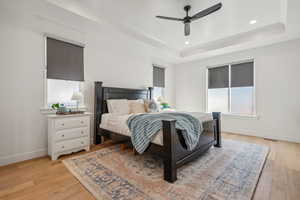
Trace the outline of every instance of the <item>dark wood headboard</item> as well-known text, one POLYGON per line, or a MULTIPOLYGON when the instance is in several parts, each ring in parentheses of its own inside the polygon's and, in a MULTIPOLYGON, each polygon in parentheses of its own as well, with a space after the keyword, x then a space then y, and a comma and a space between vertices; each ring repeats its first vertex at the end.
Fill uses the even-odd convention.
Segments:
POLYGON ((131 89, 125 88, 107 87, 103 87, 103 82, 95 82, 95 91, 94 122, 94 143, 96 143, 101 140, 99 133, 99 126, 101 122, 101 115, 108 112, 107 107, 107 100, 110 99, 126 99, 130 100, 141 99, 151 99, 152 97, 152 88, 144 89, 131 89))

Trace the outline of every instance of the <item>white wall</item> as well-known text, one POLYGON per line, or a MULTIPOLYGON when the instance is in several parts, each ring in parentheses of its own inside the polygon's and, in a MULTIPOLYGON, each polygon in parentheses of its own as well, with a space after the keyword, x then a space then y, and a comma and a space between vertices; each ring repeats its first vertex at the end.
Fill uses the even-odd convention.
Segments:
POLYGON ((206 67, 248 59, 255 58, 255 64, 256 105, 259 119, 228 116, 224 116, 222 127, 223 131, 233 132, 243 134, 258 136, 275 139, 286 140, 296 142, 300 142, 300 95, 299 91, 300 81, 299 77, 300 71, 300 40, 295 40, 266 47, 239 52, 179 65, 175 67, 176 81, 176 105, 178 109, 197 111, 205 111, 206 101, 206 67))
POLYGON ((77 16, 57 7, 38 0, 1 0, 0 5, 0 89, 1 98, 0 109, 0 165, 45 155, 47 147, 46 118, 39 112, 44 102, 44 72, 45 68, 44 59, 44 33, 50 34, 85 44, 85 76, 86 82, 85 93, 88 110, 93 112, 93 81, 104 81, 105 86, 140 88, 152 86, 152 63, 158 64, 167 67, 166 83, 167 97, 174 104, 173 70, 164 58, 169 56, 166 53, 119 33, 113 29, 77 16))

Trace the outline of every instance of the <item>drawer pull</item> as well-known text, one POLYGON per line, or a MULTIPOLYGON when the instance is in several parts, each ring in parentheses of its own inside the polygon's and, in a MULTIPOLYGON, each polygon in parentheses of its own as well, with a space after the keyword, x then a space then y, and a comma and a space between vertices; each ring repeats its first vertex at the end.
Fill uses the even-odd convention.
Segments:
POLYGON ((62 146, 62 149, 64 149, 64 146, 62 146))
POLYGON ((64 135, 61 136, 64 137, 64 135))
POLYGON ((81 130, 81 134, 84 134, 83 130, 82 132, 81 130))
POLYGON ((64 126, 64 123, 60 124, 63 126, 64 126))
POLYGON ((81 124, 85 123, 83 122, 85 121, 81 121, 81 124))
POLYGON ((84 144, 84 142, 81 142, 81 144, 84 144))

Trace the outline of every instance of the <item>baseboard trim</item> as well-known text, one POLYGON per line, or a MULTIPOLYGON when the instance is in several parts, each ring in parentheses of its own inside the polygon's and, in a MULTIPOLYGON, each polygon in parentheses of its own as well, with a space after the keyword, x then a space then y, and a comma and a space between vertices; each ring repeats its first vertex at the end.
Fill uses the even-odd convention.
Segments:
POLYGON ((295 138, 284 136, 282 136, 280 137, 268 134, 256 134, 244 131, 238 131, 226 129, 227 130, 223 130, 223 132, 227 133, 231 133, 235 134, 240 135, 252 136, 266 139, 273 140, 283 141, 296 143, 300 143, 300 138, 295 138))
POLYGON ((45 149, 42 149, 38 150, 30 152, 22 153, 8 156, 0 157, 0 166, 2 166, 14 163, 23 161, 28 160, 35 158, 40 157, 47 155, 47 150, 45 149))

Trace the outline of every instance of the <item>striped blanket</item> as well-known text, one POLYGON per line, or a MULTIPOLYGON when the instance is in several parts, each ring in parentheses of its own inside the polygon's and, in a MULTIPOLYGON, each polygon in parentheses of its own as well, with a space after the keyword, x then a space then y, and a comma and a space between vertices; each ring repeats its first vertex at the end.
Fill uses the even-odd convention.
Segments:
POLYGON ((189 150, 193 150, 196 146, 199 140, 200 135, 203 129, 202 124, 198 119, 189 114, 176 112, 168 112, 170 113, 143 114, 135 115, 128 117, 127 124, 132 134, 131 136, 131 140, 137 152, 142 153, 144 152, 157 133, 162 129, 162 120, 176 120, 175 127, 181 130, 187 146, 189 150))

